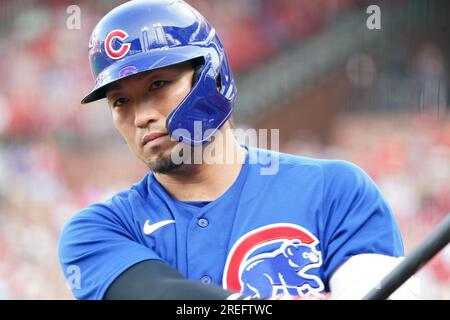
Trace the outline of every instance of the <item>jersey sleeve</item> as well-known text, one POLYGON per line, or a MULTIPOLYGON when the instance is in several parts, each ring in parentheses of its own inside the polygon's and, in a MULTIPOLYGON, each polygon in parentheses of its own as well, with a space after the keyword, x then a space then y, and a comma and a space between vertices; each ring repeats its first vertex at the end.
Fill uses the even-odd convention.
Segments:
POLYGON ((145 260, 160 259, 153 250, 135 241, 132 236, 131 232, 107 205, 92 205, 75 215, 64 227, 59 242, 59 253, 60 263, 68 285, 76 299, 102 299, 106 291, 113 281, 123 272, 135 264, 145 260))
POLYGON ((336 269, 351 257, 359 254, 370 253, 396 257, 403 256, 404 252, 401 235, 397 223, 390 207, 379 189, 371 178, 360 167, 345 161, 332 161, 323 168, 324 185, 323 190, 323 223, 322 246, 324 255, 323 262, 323 276, 327 285, 331 276, 336 269))

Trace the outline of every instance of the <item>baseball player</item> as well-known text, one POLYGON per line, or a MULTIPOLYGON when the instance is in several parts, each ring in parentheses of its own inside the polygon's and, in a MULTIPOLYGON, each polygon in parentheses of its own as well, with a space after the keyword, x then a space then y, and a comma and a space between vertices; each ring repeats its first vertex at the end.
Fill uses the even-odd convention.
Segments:
POLYGON ((320 297, 328 293, 337 298, 359 298, 372 288, 381 277, 391 269, 404 254, 401 236, 392 212, 378 188, 365 172, 355 165, 345 161, 313 159, 239 145, 230 130, 230 118, 237 93, 225 51, 215 30, 201 14, 182 0, 145 0, 127 2, 108 13, 94 28, 89 44, 89 58, 96 86, 81 102, 86 103, 106 98, 111 112, 114 125, 135 155, 148 166, 149 171, 139 183, 101 203, 93 204, 77 213, 64 227, 60 240, 59 252, 62 269, 66 276, 69 268, 75 265, 80 271, 80 285, 71 288, 76 299, 266 299, 278 296, 307 297, 312 295, 320 297), (221 160, 234 153, 234 161, 193 163, 185 160, 193 149, 212 147, 211 158, 221 160), (262 174, 261 156, 278 164, 276 174, 262 174), (183 150, 180 161, 174 158, 175 150, 183 150))

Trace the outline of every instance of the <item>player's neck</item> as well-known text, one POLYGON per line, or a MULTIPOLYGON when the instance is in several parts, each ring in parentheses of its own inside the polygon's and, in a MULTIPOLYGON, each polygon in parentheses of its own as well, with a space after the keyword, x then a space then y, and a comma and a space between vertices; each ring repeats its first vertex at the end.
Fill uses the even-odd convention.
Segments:
MULTIPOLYGON (((159 182, 172 196, 181 201, 212 201, 218 198, 228 190, 238 177, 246 156, 246 150, 240 146, 227 125, 221 132, 225 140, 219 143, 220 145, 208 146, 214 148, 214 152, 208 153, 209 158, 204 161, 200 164, 186 164, 170 174, 155 174, 156 178, 159 182)), ((218 140, 211 142, 215 144, 218 140)))

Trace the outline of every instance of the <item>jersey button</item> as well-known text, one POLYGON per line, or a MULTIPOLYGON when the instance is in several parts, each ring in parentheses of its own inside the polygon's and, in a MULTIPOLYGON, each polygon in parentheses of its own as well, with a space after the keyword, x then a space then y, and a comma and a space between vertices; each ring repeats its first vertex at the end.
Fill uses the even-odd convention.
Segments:
POLYGON ((203 228, 207 227, 209 225, 209 221, 207 219, 203 218, 202 218, 198 220, 198 225, 203 228))
POLYGON ((200 279, 202 283, 206 284, 210 284, 212 280, 210 276, 206 275, 202 277, 200 278, 202 279, 200 279))

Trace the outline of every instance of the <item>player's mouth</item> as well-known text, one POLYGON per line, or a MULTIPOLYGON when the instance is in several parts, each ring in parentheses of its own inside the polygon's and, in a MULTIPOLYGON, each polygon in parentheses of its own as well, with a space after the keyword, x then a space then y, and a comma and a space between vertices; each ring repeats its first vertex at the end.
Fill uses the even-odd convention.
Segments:
POLYGON ((167 133, 159 132, 153 132, 144 136, 141 142, 141 144, 142 148, 146 147, 150 147, 151 148, 156 146, 160 144, 164 141, 164 138, 168 135, 167 133))

